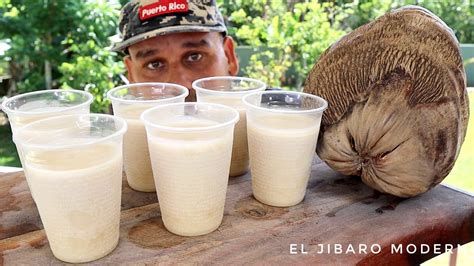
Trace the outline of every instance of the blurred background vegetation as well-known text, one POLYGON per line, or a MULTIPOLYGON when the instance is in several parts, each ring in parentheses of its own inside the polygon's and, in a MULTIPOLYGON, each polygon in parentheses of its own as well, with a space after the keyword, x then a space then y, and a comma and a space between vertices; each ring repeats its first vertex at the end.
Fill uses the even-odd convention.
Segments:
MULTIPOLYGON (((31 91, 44 89, 71 88, 89 91, 96 97, 92 105, 92 112, 108 112, 109 106, 106 96, 107 90, 124 83, 125 71, 121 55, 108 50, 112 41, 117 35, 117 25, 120 9, 127 0, 88 0, 84 1, 62 0, 0 0, 0 98, 31 91)), ((464 0, 411 1, 405 0, 316 1, 246 0, 217 0, 225 17, 229 32, 240 47, 250 47, 251 51, 247 58, 241 57, 241 75, 263 79, 268 85, 299 90, 307 74, 322 52, 332 43, 348 32, 382 15, 388 11, 409 4, 414 4, 426 7, 443 19, 454 31, 461 43, 474 43, 474 1, 464 0)), ((446 181, 474 192, 474 186, 471 176, 474 155, 468 152, 474 150, 474 130, 471 123, 460 157, 453 172, 446 181)), ((15 147, 11 141, 11 133, 6 119, 0 117, 0 146, 0 165, 20 166, 15 147)), ((474 98, 470 92, 472 111, 474 98)))
MULTIPOLYGON (((72 88, 86 90, 95 95, 92 112, 107 112, 109 104, 105 97, 106 91, 124 82, 124 67, 121 56, 109 50, 113 35, 117 35, 117 25, 120 9, 127 0, 115 0, 111 1, 99 0, 74 1, 70 0, 0 0, 0 77, 4 78, 0 88, 0 97, 37 90, 56 88, 72 88)), ((241 75, 260 78, 272 86, 296 89, 300 89, 307 74, 321 53, 332 43, 345 34, 394 8, 409 4, 416 4, 426 7, 442 18, 455 32, 461 43, 474 43, 474 2, 467 0, 410 1, 406 0, 317 1, 247 0, 217 0, 225 17, 230 33, 240 46, 251 46, 252 52, 250 58, 242 61, 241 75)))
POLYGON ((117 21, 121 4, 116 1, 21 0, 0 0, 0 39, 10 47, 2 56, 0 53, 0 60, 6 68, 2 71, 10 76, 9 81, 0 92, 8 96, 36 90, 62 88, 72 88, 89 91, 96 96, 92 108, 96 112, 103 112, 108 110, 108 102, 104 101, 105 92, 121 82, 119 74, 124 72, 120 57, 106 49, 110 44, 109 37, 116 33, 117 21))
POLYGON ((273 86, 296 89, 300 88, 310 70, 321 53, 332 43, 348 32, 380 16, 393 9, 410 4, 423 6, 439 16, 453 29, 460 42, 465 43, 474 43, 474 1, 466 0, 431 0, 427 1, 421 0, 378 0, 344 1, 340 0, 330 1, 314 1, 220 0, 221 7, 228 21, 230 34, 235 37, 239 45, 249 45, 255 48, 259 47, 270 48, 271 53, 267 50, 252 55, 249 64, 242 70, 248 76, 262 79, 273 86))

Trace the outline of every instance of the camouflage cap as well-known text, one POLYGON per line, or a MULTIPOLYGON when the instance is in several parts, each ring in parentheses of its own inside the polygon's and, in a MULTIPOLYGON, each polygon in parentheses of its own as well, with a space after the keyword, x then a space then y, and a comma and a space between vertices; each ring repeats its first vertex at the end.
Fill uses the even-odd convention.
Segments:
POLYGON ((222 16, 216 4, 215 0, 148 0, 132 0, 122 8, 119 25, 122 41, 114 44, 112 48, 113 51, 124 51, 131 45, 149 38, 171 33, 186 32, 222 32, 226 34, 227 30, 222 16))

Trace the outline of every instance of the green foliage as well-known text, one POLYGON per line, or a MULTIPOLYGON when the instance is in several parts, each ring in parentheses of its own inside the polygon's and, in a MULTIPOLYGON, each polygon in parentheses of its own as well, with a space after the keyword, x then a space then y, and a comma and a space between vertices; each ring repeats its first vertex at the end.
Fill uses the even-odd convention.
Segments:
POLYGON ((71 55, 70 59, 60 65, 59 70, 62 75, 59 80, 62 87, 66 88, 83 89, 90 92, 94 95, 95 99, 91 107, 92 111, 97 112, 108 112, 109 108, 109 102, 106 97, 106 92, 120 83, 119 75, 125 70, 122 61, 118 61, 115 53, 107 49, 110 43, 109 37, 114 34, 116 29, 120 6, 118 5, 111 6, 111 4, 104 1, 91 1, 83 3, 84 5, 80 10, 75 22, 76 27, 75 32, 70 32, 62 42, 63 46, 67 47, 68 51, 71 55))
POLYGON ((340 23, 346 16, 339 7, 331 3, 318 3, 314 1, 306 3, 297 3, 288 6, 282 1, 253 0, 251 6, 244 6, 249 9, 240 8, 232 12, 228 18, 234 25, 240 25, 235 31, 236 37, 245 44, 256 47, 264 46, 275 52, 265 51, 259 52, 251 57, 251 61, 245 72, 247 76, 254 77, 262 79, 272 86, 278 86, 291 87, 291 89, 299 89, 307 74, 320 54, 333 42, 342 36, 345 32, 340 29, 340 23), (284 78, 294 76, 293 80, 284 78), (261 15, 252 15, 257 12, 261 15))
POLYGON ((352 14, 346 21, 350 28, 354 29, 384 14, 392 9, 398 8, 407 5, 418 5, 428 9, 442 19, 447 25, 453 29, 458 39, 462 43, 474 43, 474 1, 470 0, 396 0, 392 1, 384 0, 359 0, 347 5, 346 6, 352 14))
MULTIPOLYGON (((7 39, 11 47, 4 56, 0 56, 1 73, 6 74, 5 67, 16 83, 15 93, 19 93, 47 88, 70 88, 90 90, 95 96, 92 111, 106 112, 109 107, 104 93, 109 89, 120 84, 119 74, 125 70, 119 57, 107 49, 110 43, 109 37, 116 33, 119 9, 128 0, 88 0, 84 1, 62 0, 0 0, 0 40, 7 39)), ((408 4, 418 4, 429 9, 442 18, 455 32, 461 42, 474 42, 474 2, 467 0, 439 0, 435 1, 423 0, 361 0, 357 1, 335 0, 328 1, 236 0, 217 0, 225 17, 230 35, 241 45, 250 45, 260 51, 252 56, 244 75, 265 80, 269 85, 299 89, 308 72, 323 51, 344 34, 392 9, 408 4)))
POLYGON ((102 50, 97 52, 97 55, 89 56, 76 55, 71 62, 62 63, 59 69, 64 75, 60 78, 61 83, 63 88, 82 88, 94 95, 94 101, 91 106, 91 110, 94 112, 98 112, 105 113, 109 112, 109 102, 106 96, 106 92, 119 84, 118 75, 123 72, 123 66, 121 62, 114 62, 111 52, 102 50))
POLYGON ((4 124, 1 122, 5 119, 0 112, 0 144, 1 142, 0 149, 0 166, 22 167, 21 166, 20 160, 16 150, 16 147, 12 140, 12 134, 11 129, 9 124, 4 124))
POLYGON ((462 43, 474 43, 474 1, 470 0, 439 0, 435 1, 429 0, 422 0, 412 1, 414 0, 404 1, 404 4, 416 4, 427 8, 443 20, 447 25, 453 29, 458 39, 462 43))
POLYGON ((229 34, 235 38, 238 43, 246 44, 245 40, 240 39, 236 33, 242 26, 246 25, 247 20, 245 18, 265 17, 272 16, 268 13, 272 12, 279 11, 279 13, 284 12, 286 8, 282 1, 258 0, 217 0, 220 9, 226 20, 226 24, 228 25, 228 30, 229 34))
POLYGON ((281 87, 281 81, 285 79, 285 74, 291 66, 291 61, 289 48, 285 50, 287 51, 282 52, 268 51, 264 51, 254 54, 250 57, 250 61, 249 65, 245 70, 248 77, 255 78, 261 80, 267 84, 276 87, 281 87))
POLYGON ((103 100, 105 91, 113 87, 123 69, 122 63, 118 63, 114 53, 108 51, 109 39, 116 31, 120 5, 110 1, 100 0, 96 1, 48 0, 41 1, 33 0, 0 0, 0 39, 8 38, 11 47, 0 60, 9 61, 9 71, 16 83, 16 93, 20 93, 49 88, 58 88, 62 87, 80 89, 88 89, 95 94, 96 98, 92 107, 92 111, 106 111, 108 103, 103 100))
POLYGON ((68 24, 68 17, 63 12, 65 7, 64 2, 24 1, 13 1, 1 1, 0 12, 2 15, 0 22, 1 33, 0 31, 0 38, 9 38, 11 47, 5 54, 4 60, 11 62, 10 71, 13 77, 17 82, 18 92, 26 92, 45 88, 45 80, 42 73, 44 73, 44 62, 49 61, 53 66, 66 59, 65 55, 57 51, 56 47, 60 45, 60 41, 57 37, 66 33, 63 27, 64 24, 68 24), (50 16, 49 11, 57 12, 58 16, 50 16))
POLYGON ((354 29, 367 23, 375 19, 384 14, 390 10, 399 6, 399 3, 394 1, 380 0, 362 0, 358 1, 354 1, 350 4, 346 5, 347 10, 352 14, 347 18, 346 22, 349 28, 354 29))
POLYGON ((348 1, 343 0, 321 1, 243 0, 217 0, 220 6, 228 25, 229 34, 233 36, 239 45, 249 45, 261 51, 251 56, 249 65, 244 71, 244 75, 262 79, 272 86, 280 86, 298 89, 309 71, 322 52, 344 34, 356 28, 373 20, 391 10, 405 5, 414 4, 422 6, 430 10, 444 20, 454 31, 460 42, 474 43, 474 2, 467 0, 439 0, 435 1, 427 0, 370 0, 348 1))

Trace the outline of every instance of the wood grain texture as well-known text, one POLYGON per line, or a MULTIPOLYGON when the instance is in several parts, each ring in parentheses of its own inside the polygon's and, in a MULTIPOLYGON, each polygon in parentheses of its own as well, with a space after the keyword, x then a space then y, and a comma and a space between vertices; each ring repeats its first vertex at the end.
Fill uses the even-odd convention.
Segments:
MULTIPOLYGON (((32 198, 23 172, 16 172, 14 173, 0 173, 0 240, 17 235, 34 231, 43 228, 37 208, 32 198)), ((130 188, 127 183, 125 174, 124 172, 122 184, 122 210, 126 210, 132 208, 152 203, 157 202, 157 196, 155 192, 151 193, 146 193, 138 192, 130 188)))
MULTIPOLYGON (((188 263, 203 264, 296 264, 323 263, 376 265, 396 262, 402 264, 419 263, 434 254, 390 254, 390 244, 408 244, 461 244, 474 240, 474 197, 440 185, 419 197, 403 200, 389 195, 376 193, 355 177, 348 177, 338 174, 321 162, 313 164, 312 174, 304 201, 294 207, 284 208, 271 207, 257 202, 252 196, 249 174, 230 179, 223 222, 217 230, 205 236, 193 237, 182 237, 169 233, 164 227, 160 217, 159 204, 145 193, 134 192, 124 189, 119 245, 111 254, 91 264, 95 265, 123 263, 170 264, 188 263), (318 254, 318 244, 339 244, 343 246, 365 244, 370 246, 377 243, 383 249, 377 254, 339 254, 330 253, 318 254), (304 244, 308 254, 290 255, 290 244, 304 244)), ((28 202, 27 191, 19 192, 22 183, 20 175, 0 174, 1 193, 9 190, 14 204, 2 205, 1 228, 12 228, 11 221, 23 222, 24 226, 5 233, 0 243, 0 264, 9 265, 31 263, 56 265, 64 264, 53 257, 43 230, 37 230, 25 225, 29 223, 41 228, 34 211, 34 206, 20 204, 21 199, 28 202), (18 185, 4 185, 13 179, 20 180, 18 185)))

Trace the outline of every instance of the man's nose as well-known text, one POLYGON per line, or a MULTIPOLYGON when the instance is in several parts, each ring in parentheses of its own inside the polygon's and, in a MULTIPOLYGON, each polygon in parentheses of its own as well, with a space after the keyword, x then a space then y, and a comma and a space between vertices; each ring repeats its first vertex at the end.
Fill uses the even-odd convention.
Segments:
POLYGON ((187 98, 186 97, 186 101, 196 101, 195 91, 192 89, 193 75, 186 70, 182 68, 184 67, 179 66, 175 66, 175 67, 170 68, 170 70, 167 78, 165 82, 177 84, 181 85, 189 89, 189 94, 187 98))
POLYGON ((174 66, 170 68, 168 77, 166 82, 178 84, 184 86, 188 88, 191 88, 193 80, 187 71, 180 66, 174 66))

